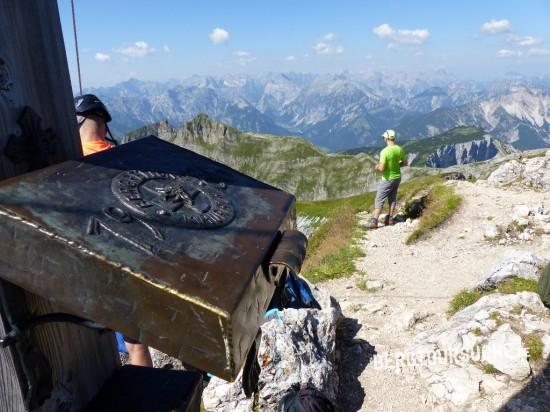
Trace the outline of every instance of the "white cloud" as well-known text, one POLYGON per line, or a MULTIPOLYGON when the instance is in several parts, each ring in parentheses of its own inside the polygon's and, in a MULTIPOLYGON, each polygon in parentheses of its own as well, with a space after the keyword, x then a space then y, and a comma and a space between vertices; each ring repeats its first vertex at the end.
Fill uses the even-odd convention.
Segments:
POLYGON ((296 59, 296 57, 292 55, 290 55, 285 58, 288 61, 295 61, 296 59))
POLYGON ((527 53, 532 56, 550 56, 550 49, 538 48, 530 48, 527 53))
POLYGON ((502 49, 497 52, 497 57, 505 58, 508 57, 512 57, 516 56, 519 57, 523 55, 524 54, 520 51, 516 51, 507 49, 502 49))
POLYGON ((217 45, 218 44, 222 44, 226 42, 229 38, 229 32, 221 28, 217 27, 210 32, 209 37, 213 44, 217 45))
POLYGON ((125 56, 129 57, 142 58, 149 54, 154 53, 155 49, 150 47, 145 41, 136 41, 132 46, 121 48, 116 49, 117 52, 125 56))
POLYGON ((166 53, 170 53, 171 51, 171 49, 166 45, 163 46, 163 51, 166 53))
POLYGON ((256 60, 256 57, 252 55, 252 53, 245 51, 241 50, 233 53, 234 56, 237 57, 237 61, 239 65, 244 66, 245 66, 255 60, 256 60))
POLYGON ((336 37, 335 33, 331 32, 326 34, 321 38, 324 40, 330 42, 336 39, 336 37))
POLYGON ((509 36, 508 35, 507 42, 515 44, 519 46, 532 46, 540 43, 542 41, 541 40, 532 36, 524 36, 513 34, 509 36))
POLYGON ((412 44, 422 44, 428 39, 430 35, 429 30, 425 29, 395 29, 388 24, 385 23, 378 26, 373 29, 373 33, 380 38, 386 40, 393 42, 391 43, 412 44))
POLYGON ((110 55, 104 53, 98 52, 95 55, 95 59, 100 62, 107 62, 111 60, 111 59, 110 55))
POLYGON ((318 54, 340 54, 344 52, 344 48, 340 45, 336 46, 323 42, 318 42, 313 48, 316 52, 318 54))
POLYGON ((494 34, 495 33, 510 31, 511 30, 511 26, 510 22, 506 19, 496 20, 491 18, 491 20, 482 24, 480 29, 482 32, 494 34))

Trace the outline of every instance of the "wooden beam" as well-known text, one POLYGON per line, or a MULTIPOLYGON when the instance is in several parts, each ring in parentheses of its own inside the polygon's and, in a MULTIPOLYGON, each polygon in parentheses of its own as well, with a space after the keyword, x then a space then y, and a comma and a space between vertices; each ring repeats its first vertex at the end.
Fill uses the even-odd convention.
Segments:
MULTIPOLYGON (((19 121, 26 106, 39 116, 43 132, 44 155, 51 163, 81 157, 81 150, 75 118, 69 73, 56 0, 0 0, 0 105, 0 148, 4 149, 10 140, 25 151, 24 130, 19 121), (57 140, 47 140, 54 135, 57 140)), ((90 400, 120 363, 112 334, 100 336, 95 332, 73 325, 57 324, 37 327, 32 334, 32 340, 45 357, 52 368, 53 384, 53 396, 43 405, 42 410, 77 410, 90 400)), ((17 355, 11 350, 0 348, 0 411, 25 411, 23 395, 26 383, 16 374, 17 355)), ((25 291, 17 306, 33 315, 63 311, 62 307, 25 291)), ((29 171, 32 162, 28 160, 13 161, 0 152, 0 180, 29 171)), ((8 328, 5 318, 0 318, 0 336, 4 335, 8 328)), ((0 278, 3 271, 13 269, 0 266, 0 278)))

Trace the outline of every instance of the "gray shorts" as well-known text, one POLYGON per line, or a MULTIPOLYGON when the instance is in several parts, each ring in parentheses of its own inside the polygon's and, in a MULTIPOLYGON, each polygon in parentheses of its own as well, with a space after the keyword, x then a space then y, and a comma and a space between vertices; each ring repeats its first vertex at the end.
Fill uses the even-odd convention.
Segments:
POLYGON ((400 184, 401 178, 392 180, 382 180, 378 187, 376 196, 375 201, 375 208, 380 210, 383 206, 384 202, 387 198, 390 206, 397 201, 397 194, 398 188, 400 184))

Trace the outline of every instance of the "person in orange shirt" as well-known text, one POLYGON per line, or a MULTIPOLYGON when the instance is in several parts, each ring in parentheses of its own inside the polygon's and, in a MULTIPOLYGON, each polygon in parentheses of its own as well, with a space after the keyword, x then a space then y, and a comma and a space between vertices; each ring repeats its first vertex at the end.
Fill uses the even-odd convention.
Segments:
MULTIPOLYGON (((105 105, 94 95, 90 94, 86 94, 81 96, 77 96, 74 100, 82 147, 84 156, 110 149, 117 144, 111 134, 107 125, 112 119, 105 105)), ((133 365, 153 367, 153 365, 150 353, 147 346, 133 339, 123 336, 124 342, 129 355, 129 363, 133 365)))

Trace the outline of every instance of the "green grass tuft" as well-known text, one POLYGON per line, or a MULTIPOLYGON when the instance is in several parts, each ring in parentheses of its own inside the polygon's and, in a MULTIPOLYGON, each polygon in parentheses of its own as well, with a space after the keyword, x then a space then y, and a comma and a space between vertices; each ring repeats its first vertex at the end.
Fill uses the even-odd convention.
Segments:
POLYGON ((476 328, 472 330, 472 333, 476 336, 483 336, 483 334, 480 328, 478 327, 476 327, 476 328))
POLYGON ((453 315, 463 309, 475 303, 482 297, 486 295, 491 292, 483 292, 476 290, 470 290, 464 289, 454 296, 450 303, 450 306, 448 312, 449 315, 453 315))
POLYGON ((523 343, 526 348, 529 355, 529 360, 535 362, 539 362, 543 360, 543 343, 541 339, 538 335, 532 334, 531 335, 527 335, 523 337, 523 343))
POLYGON ((538 288, 538 283, 536 280, 526 279, 518 277, 512 277, 505 280, 499 284, 497 288, 500 293, 507 294, 511 294, 524 291, 533 292, 537 292, 538 288))
POLYGON ((449 218, 456 210, 461 203, 462 199, 454 191, 453 187, 440 184, 435 186, 430 192, 428 196, 427 206, 419 220, 418 227, 409 236, 406 241, 406 244, 411 244, 423 236, 428 232, 441 224, 449 218))
POLYGON ((499 370, 489 363, 484 363, 481 365, 484 373, 493 375, 499 373, 499 370))

